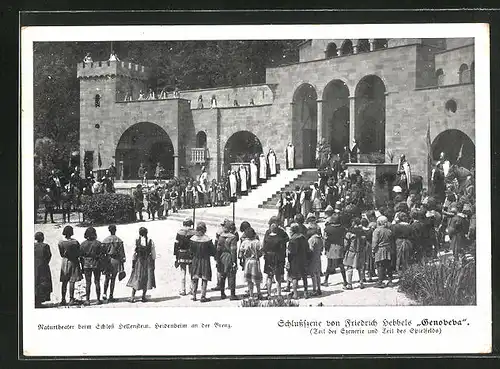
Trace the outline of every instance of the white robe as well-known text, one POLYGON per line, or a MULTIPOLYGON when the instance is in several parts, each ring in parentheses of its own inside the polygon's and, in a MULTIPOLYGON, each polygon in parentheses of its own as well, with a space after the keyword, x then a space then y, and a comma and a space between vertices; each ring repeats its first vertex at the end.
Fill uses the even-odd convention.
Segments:
POLYGON ((258 169, 255 163, 250 163, 250 174, 251 186, 257 186, 258 184, 258 169))
POLYGON ((204 172, 200 174, 199 178, 199 182, 202 188, 204 193, 208 192, 207 191, 206 184, 207 184, 208 176, 207 172, 204 172))
POLYGON ((247 184, 247 173, 245 168, 243 166, 241 169, 240 167, 239 173, 241 182, 240 185, 241 191, 244 192, 248 191, 247 184))
POLYGON ((286 151, 286 157, 287 165, 287 169, 294 169, 294 147, 293 145, 291 146, 287 146, 286 151))
POLYGON ((265 156, 260 156, 259 159, 260 166, 259 173, 259 178, 262 179, 267 179, 267 165, 265 156))
POLYGON ((237 195, 237 182, 236 175, 232 173, 232 174, 229 175, 229 196, 232 197, 236 197, 237 195))
POLYGON ((447 160, 446 159, 443 163, 443 166, 444 176, 447 177, 450 167, 450 162, 447 160))
POLYGON ((276 167, 276 156, 274 153, 270 153, 268 156, 268 160, 270 171, 270 175, 272 176, 276 175, 277 172, 276 167))

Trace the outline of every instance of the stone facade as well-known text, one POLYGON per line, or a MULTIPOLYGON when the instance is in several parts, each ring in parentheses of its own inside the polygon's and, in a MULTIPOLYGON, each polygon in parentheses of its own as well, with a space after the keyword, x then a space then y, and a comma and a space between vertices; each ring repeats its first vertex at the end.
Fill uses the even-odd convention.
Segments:
POLYGON ((79 64, 78 75, 80 82, 80 145, 82 165, 85 151, 94 151, 94 168, 97 168, 97 150, 101 156, 103 169, 120 160, 116 157, 116 148, 124 132, 137 123, 146 122, 156 124, 166 132, 173 145, 175 174, 185 171, 194 176, 200 173, 202 163, 191 163, 191 150, 197 146, 197 133, 204 132, 206 136, 206 166, 211 178, 218 178, 224 168, 224 150, 231 137, 241 131, 249 131, 257 137, 265 154, 271 147, 276 152, 278 163, 285 163, 285 146, 291 141, 296 147, 296 162, 299 167, 307 164, 306 146, 310 151, 321 137, 331 138, 340 129, 332 115, 339 107, 348 108, 349 145, 353 137, 362 138, 369 124, 366 115, 379 109, 377 117, 383 120, 378 127, 383 127, 385 153, 392 151, 396 157, 405 152, 414 172, 428 178, 426 133, 429 125, 431 140, 447 129, 462 130, 474 143, 475 111, 473 75, 470 79, 460 80, 458 71, 464 63, 473 74, 474 45, 472 39, 390 39, 382 41, 368 40, 350 40, 354 48, 351 54, 325 57, 325 52, 333 41, 339 49, 346 40, 308 40, 299 46, 299 63, 266 69, 266 84, 260 85, 199 90, 181 91, 178 97, 161 100, 131 101, 123 102, 125 91, 145 89, 145 83, 150 76, 147 68, 123 62, 103 62, 92 67, 79 64), (316 120, 306 126, 296 107, 305 98, 298 93, 305 84, 313 93, 309 93, 309 114, 316 120), (374 97, 370 85, 363 87, 366 81, 379 81, 378 96, 374 97), (457 107, 455 113, 444 107, 449 100, 453 100, 457 107), (210 97, 216 95, 218 104, 217 108, 210 108, 210 97), (333 85, 342 86, 342 95, 335 96, 333 85), (199 95, 203 96, 204 109, 198 109, 197 101, 199 95), (435 72, 442 68, 444 75, 439 82, 435 72), (100 107, 95 106, 95 94, 100 94, 100 107), (357 52, 359 43, 363 43, 363 52, 357 52), (232 106, 235 98, 240 106, 232 106))

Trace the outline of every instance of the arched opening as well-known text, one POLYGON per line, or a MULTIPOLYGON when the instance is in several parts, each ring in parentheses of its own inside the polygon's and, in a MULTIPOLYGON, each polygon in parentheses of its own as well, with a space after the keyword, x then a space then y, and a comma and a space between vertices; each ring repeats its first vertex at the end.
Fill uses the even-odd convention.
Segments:
POLYGON ((348 55, 353 53, 353 44, 351 40, 348 39, 344 41, 341 48, 341 55, 348 55))
POLYGON ((375 39, 374 42, 374 50, 377 50, 387 48, 388 42, 388 40, 386 39, 375 39))
POLYGON ((432 144, 432 154, 434 162, 438 161, 441 152, 445 153, 447 159, 453 164, 457 163, 457 159, 459 159, 459 165, 469 169, 473 168, 475 165, 475 145, 469 136, 460 130, 452 129, 444 131, 437 135, 432 144))
POLYGON ((230 169, 230 163, 246 163, 253 159, 257 158, 263 151, 262 144, 256 135, 248 131, 240 131, 233 134, 227 141, 224 147, 224 174, 230 169))
POLYGON ((442 86, 444 82, 444 73, 442 69, 440 67, 435 73, 436 82, 437 86, 442 86))
POLYGON ((368 154, 383 154, 385 159, 385 95, 386 89, 382 80, 378 76, 372 75, 363 77, 356 87, 355 98, 356 126, 355 137, 359 143, 361 152, 368 154))
POLYGON ((370 47, 369 42, 367 39, 361 39, 357 41, 359 42, 358 43, 357 48, 358 53, 364 52, 368 52, 370 51, 370 47))
POLYGON ((339 154, 343 151, 343 147, 349 145, 349 90, 346 84, 340 80, 332 80, 325 88, 323 95, 323 108, 322 106, 323 117, 322 121, 324 126, 322 131, 325 132, 325 137, 327 137, 330 144, 332 154, 339 154))
POLYGON ((337 45, 333 42, 332 42, 328 44, 326 51, 326 58, 332 58, 337 56, 337 45))
POLYGON ((206 148, 207 144, 207 136, 205 132, 203 131, 199 131, 196 136, 196 147, 199 148, 206 148))
POLYGON ((159 126, 153 123, 147 122, 144 122, 135 124, 127 129, 121 136, 116 149, 116 153, 115 157, 118 163, 117 167, 118 171, 123 171, 123 179, 139 179, 138 172, 141 163, 143 163, 148 173, 148 178, 153 178, 155 173, 156 166, 158 162, 162 165, 166 172, 167 178, 172 178, 174 170, 174 150, 172 142, 167 133, 159 126), (123 161, 123 168, 119 167, 123 161))
POLYGON ((295 146, 296 158, 296 166, 305 168, 315 167, 315 162, 317 138, 317 95, 316 91, 312 85, 305 83, 298 87, 293 96, 292 130, 293 144, 295 146))
POLYGON ((459 69, 459 83, 461 84, 466 83, 470 83, 471 81, 469 68, 468 67, 465 63, 461 65, 459 69))

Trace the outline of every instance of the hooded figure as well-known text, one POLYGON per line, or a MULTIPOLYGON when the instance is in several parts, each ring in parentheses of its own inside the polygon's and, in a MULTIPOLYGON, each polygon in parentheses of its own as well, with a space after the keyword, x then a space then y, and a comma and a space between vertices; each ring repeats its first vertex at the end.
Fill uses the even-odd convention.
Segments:
POLYGON ((268 154, 267 157, 269 168, 269 176, 275 176, 277 173, 276 160, 276 156, 273 150, 271 149, 270 149, 268 154))
POLYGON ((406 159, 404 154, 402 154, 399 160, 397 172, 400 176, 399 181, 401 187, 405 190, 409 190, 411 179, 411 169, 409 164, 406 159))
POLYGON ((242 193, 246 193, 248 190, 248 186, 247 188, 248 181, 247 170, 244 165, 241 165, 239 169, 240 185, 240 189, 242 193))
POLYGON ((256 187, 258 184, 258 169, 254 159, 251 159, 250 164, 250 184, 252 188, 256 187))
POLYGON ((261 154, 259 158, 259 179, 262 181, 266 181, 267 179, 267 163, 266 158, 264 154, 261 154))
POLYGON ((228 191, 229 197, 231 202, 236 202, 237 194, 237 180, 236 175, 234 171, 229 171, 228 182, 228 191))

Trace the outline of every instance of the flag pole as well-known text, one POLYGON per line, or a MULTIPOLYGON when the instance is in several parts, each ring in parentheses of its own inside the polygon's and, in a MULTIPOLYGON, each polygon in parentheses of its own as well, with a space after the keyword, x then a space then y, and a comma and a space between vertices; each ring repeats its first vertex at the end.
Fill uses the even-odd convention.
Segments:
POLYGON ((193 206, 193 227, 195 227, 195 221, 196 205, 196 201, 194 201, 193 206))
POLYGON ((233 202, 233 214, 232 212, 233 223, 235 223, 235 203, 237 202, 233 202))

